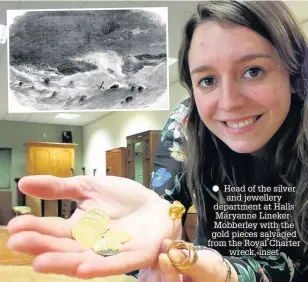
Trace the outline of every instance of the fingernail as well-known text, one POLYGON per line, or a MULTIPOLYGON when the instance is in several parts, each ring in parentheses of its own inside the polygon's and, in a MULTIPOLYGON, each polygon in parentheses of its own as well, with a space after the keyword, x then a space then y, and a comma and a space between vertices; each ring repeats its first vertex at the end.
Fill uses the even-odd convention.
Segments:
POLYGON ((185 261, 185 254, 181 251, 177 249, 171 249, 169 252, 169 257, 170 261, 174 263, 179 264, 185 261))

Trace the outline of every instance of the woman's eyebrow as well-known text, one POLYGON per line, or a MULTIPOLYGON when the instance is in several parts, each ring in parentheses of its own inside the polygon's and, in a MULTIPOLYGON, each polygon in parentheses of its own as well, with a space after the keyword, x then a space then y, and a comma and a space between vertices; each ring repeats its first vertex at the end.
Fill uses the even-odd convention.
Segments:
POLYGON ((236 62, 240 62, 252 60, 258 58, 272 58, 272 55, 271 55, 267 53, 252 53, 254 54, 249 54, 245 55, 237 60, 236 61, 236 62))
MULTIPOLYGON (((241 57, 234 62, 239 63, 241 63, 245 61, 253 60, 257 58, 272 58, 273 56, 267 53, 251 53, 253 54, 248 54, 241 57)), ((203 66, 199 66, 192 70, 190 73, 192 75, 199 72, 203 72, 208 70, 212 70, 213 68, 213 66, 209 65, 201 65, 203 66)))

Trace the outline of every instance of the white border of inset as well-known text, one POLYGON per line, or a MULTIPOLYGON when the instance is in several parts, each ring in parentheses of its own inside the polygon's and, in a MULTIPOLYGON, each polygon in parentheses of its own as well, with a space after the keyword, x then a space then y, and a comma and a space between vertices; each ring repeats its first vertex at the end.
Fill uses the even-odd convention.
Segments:
POLYGON ((53 9, 38 9, 16 10, 13 9, 7 10, 7 43, 8 83, 8 113, 71 113, 102 112, 118 112, 125 111, 123 112, 138 111, 165 111, 170 110, 170 89, 169 84, 170 80, 169 73, 170 68, 173 64, 177 63, 177 59, 169 58, 169 44, 168 37, 169 39, 168 20, 168 7, 125 7, 121 8, 95 8, 53 9), (22 106, 21 110, 17 111, 11 108, 11 100, 14 99, 13 94, 10 89, 10 69, 9 65, 10 61, 9 45, 9 26, 13 23, 15 18, 28 12, 32 12, 36 11, 40 12, 57 11, 94 11, 96 10, 140 10, 151 11, 160 16, 162 20, 166 26, 166 69, 166 76, 167 82, 166 93, 161 95, 161 101, 154 102, 154 104, 161 103, 163 104, 166 103, 166 107, 157 108, 149 106, 149 107, 141 109, 106 109, 84 110, 80 110, 76 109, 72 110, 41 110, 43 111, 35 110, 27 110, 22 106))

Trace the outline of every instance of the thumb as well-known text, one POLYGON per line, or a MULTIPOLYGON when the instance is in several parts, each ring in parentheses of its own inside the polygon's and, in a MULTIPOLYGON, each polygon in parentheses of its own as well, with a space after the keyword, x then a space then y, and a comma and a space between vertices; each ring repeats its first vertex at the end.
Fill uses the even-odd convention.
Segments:
MULTIPOLYGON (((160 254, 159 257, 158 262, 160 270, 164 273, 164 276, 168 282, 197 282, 197 280, 193 280, 189 277, 185 275, 181 275, 183 274, 171 263, 170 259, 167 254, 163 253, 165 254, 160 254)), ((181 257, 182 256, 181 251, 175 250, 174 254, 172 249, 172 255, 174 259, 179 261, 177 256, 181 257), (177 254, 175 253, 178 252, 177 254)), ((200 281, 200 276, 199 279, 200 281)))
POLYGON ((169 258, 171 262, 176 264, 180 264, 184 263, 187 258, 188 255, 189 254, 184 251, 176 249, 171 249, 168 254, 169 258))
POLYGON ((183 282, 182 276, 177 270, 171 263, 169 258, 168 258, 167 254, 160 254, 158 260, 158 265, 160 270, 163 274, 164 279, 166 279, 162 281, 175 282, 183 282))
POLYGON ((187 282, 191 282, 191 280, 186 278, 187 277, 183 277, 176 267, 171 263, 169 256, 170 256, 170 252, 172 253, 171 256, 172 256, 174 260, 178 261, 180 263, 179 259, 177 257, 178 254, 181 258, 182 252, 178 250, 170 250, 169 255, 167 253, 170 245, 172 241, 169 239, 164 239, 161 245, 161 252, 158 258, 158 264, 159 268, 164 275, 167 279, 167 281, 174 281, 174 278, 174 277, 178 277, 175 281, 187 282))

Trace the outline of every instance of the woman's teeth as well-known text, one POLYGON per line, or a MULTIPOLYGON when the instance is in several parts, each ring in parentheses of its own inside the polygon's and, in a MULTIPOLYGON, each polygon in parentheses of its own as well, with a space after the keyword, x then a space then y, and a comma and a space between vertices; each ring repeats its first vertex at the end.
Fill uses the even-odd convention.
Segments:
POLYGON ((257 116, 240 122, 239 123, 225 122, 228 127, 238 129, 244 128, 244 127, 248 126, 253 123, 257 120, 257 116))

